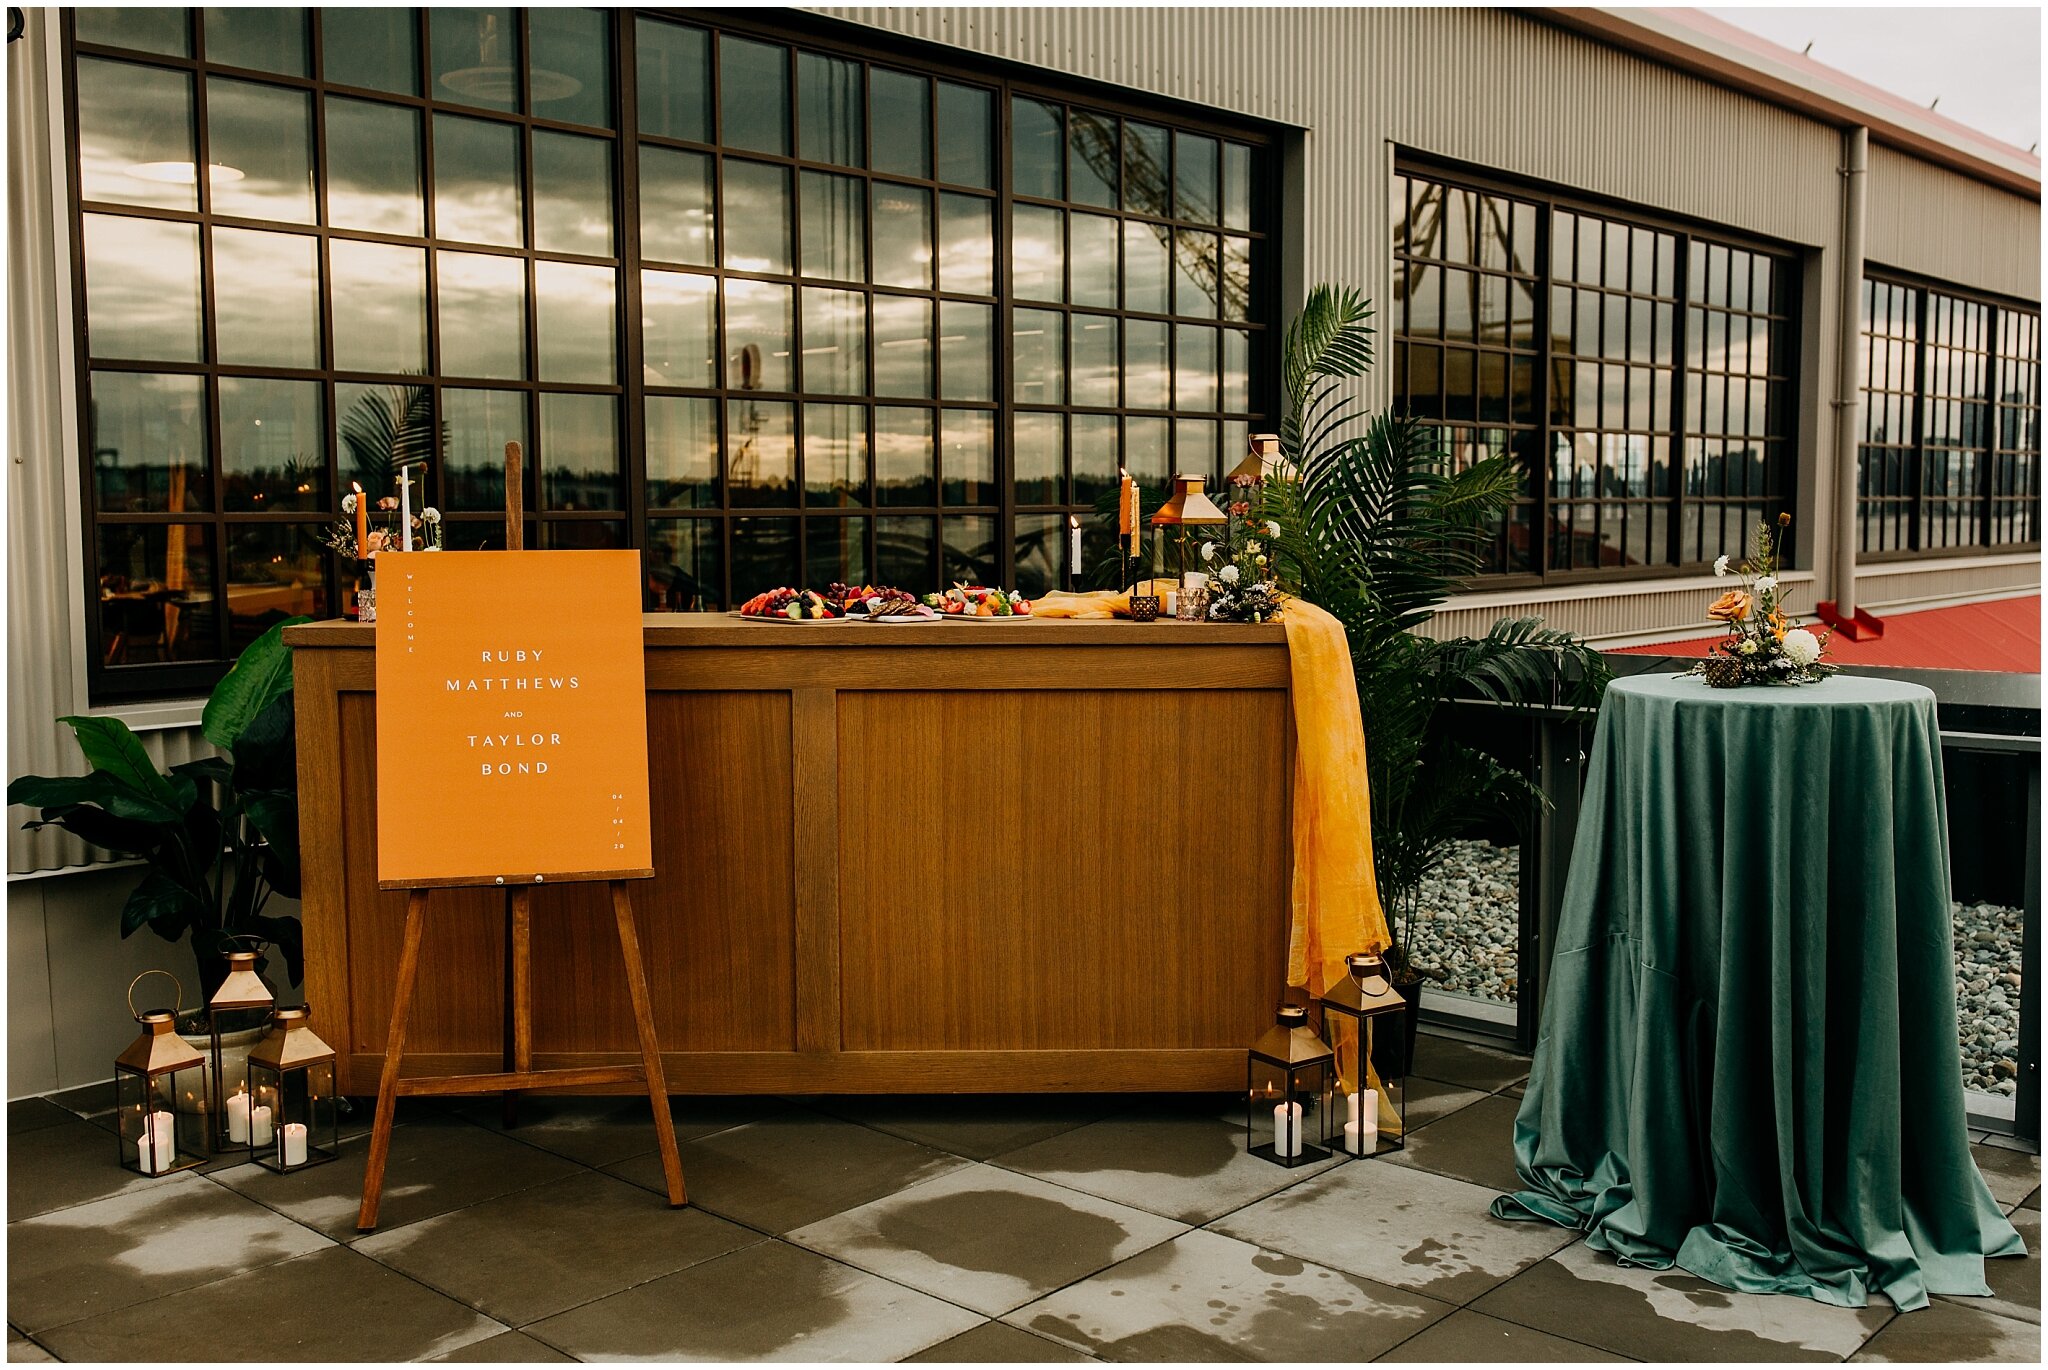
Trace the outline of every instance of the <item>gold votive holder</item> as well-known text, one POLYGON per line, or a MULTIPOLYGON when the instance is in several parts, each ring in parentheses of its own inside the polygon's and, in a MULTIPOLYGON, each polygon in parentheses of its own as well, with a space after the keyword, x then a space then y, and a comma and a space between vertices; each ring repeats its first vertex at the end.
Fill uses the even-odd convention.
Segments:
POLYGON ((1160 600, 1157 595, 1147 594, 1139 595, 1135 594, 1130 597, 1129 604, 1130 615, 1133 621, 1143 623, 1152 622, 1157 619, 1160 608, 1160 600))

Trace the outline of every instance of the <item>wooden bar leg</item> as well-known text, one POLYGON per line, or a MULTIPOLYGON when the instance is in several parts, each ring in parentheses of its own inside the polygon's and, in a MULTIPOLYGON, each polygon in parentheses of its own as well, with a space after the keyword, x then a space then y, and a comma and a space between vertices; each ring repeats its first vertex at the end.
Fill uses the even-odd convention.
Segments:
POLYGON ((680 1207, 687 1203, 683 1174, 675 1138, 657 1034, 651 1010, 651 998, 645 975, 632 908, 625 883, 614 880, 610 886, 623 962, 643 1059, 646 1088, 653 1115, 670 1205, 680 1207))
MULTIPOLYGON (((523 1073, 532 1070, 531 888, 521 887, 510 892, 509 935, 510 994, 509 1051, 508 1069, 523 1073)), ((503 1117, 508 1128, 516 1121, 518 1091, 507 1090, 503 1096, 503 1117)))
POLYGON ((423 888, 409 892, 406 921, 372 1134, 357 1225, 359 1231, 371 1231, 377 1226, 384 1175, 388 1160, 398 1084, 410 1010, 414 1001, 428 894, 423 888))

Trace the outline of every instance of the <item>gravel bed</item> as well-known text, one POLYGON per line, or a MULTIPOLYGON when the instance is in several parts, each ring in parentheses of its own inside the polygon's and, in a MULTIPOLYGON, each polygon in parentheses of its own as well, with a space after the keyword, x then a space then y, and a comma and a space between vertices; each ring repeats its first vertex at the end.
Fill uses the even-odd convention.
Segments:
POLYGON ((1455 843, 1443 864, 1422 882, 1415 923, 1409 931, 1409 953, 1415 965, 1431 976, 1429 988, 1510 1004, 1516 1002, 1519 920, 1519 849, 1496 847, 1481 840, 1455 843))
POLYGON ((2022 961, 2023 912, 2019 909, 1990 904, 1957 904, 1953 906, 1954 951, 1961 1058, 1966 1088, 1999 1095, 2012 1095, 2016 1089, 2022 961))

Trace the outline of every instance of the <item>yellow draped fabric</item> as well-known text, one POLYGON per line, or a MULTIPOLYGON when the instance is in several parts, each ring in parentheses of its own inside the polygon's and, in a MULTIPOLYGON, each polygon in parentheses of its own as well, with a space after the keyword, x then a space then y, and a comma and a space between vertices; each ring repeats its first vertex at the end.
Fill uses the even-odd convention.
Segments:
POLYGON ((1033 616, 1043 618, 1104 619, 1128 615, 1128 593, 1123 591, 1099 591, 1072 593, 1055 591, 1047 593, 1032 603, 1033 616))

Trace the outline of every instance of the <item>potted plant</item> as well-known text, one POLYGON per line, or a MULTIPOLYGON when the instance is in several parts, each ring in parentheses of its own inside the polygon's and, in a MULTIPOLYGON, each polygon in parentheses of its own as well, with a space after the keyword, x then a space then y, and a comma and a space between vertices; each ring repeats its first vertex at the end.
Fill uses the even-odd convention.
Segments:
MULTIPOLYGON (((85 776, 24 776, 8 785, 7 801, 39 810, 27 828, 56 825, 92 845, 141 862, 144 874, 120 912, 123 938, 145 927, 171 943, 189 937, 199 986, 198 1007, 189 1006, 179 1029, 205 1047, 204 1004, 224 978, 228 950, 257 950, 259 974, 276 951, 292 984, 303 979, 300 922, 295 916, 265 913, 272 894, 298 897, 300 878, 291 652, 281 638, 285 627, 308 620, 294 617, 274 625, 244 651, 211 693, 201 717, 204 737, 224 754, 184 763, 160 773, 130 728, 116 717, 64 717, 92 769, 85 776)), ((261 1033, 261 1021, 235 1025, 241 1053, 261 1033)))
MULTIPOLYGON (((1260 491, 1260 516, 1276 523, 1282 585, 1330 611, 1347 629, 1366 735, 1376 880, 1394 941, 1389 958, 1408 1008, 1403 1054, 1412 1051, 1423 977, 1405 950, 1424 881, 1474 823, 1503 814, 1519 825, 1544 796, 1528 778, 1454 735, 1443 712, 1454 700, 1474 697, 1509 705, 1595 705, 1610 674, 1599 653, 1568 633, 1544 628, 1538 618, 1502 618, 1482 637, 1438 640, 1419 633, 1440 604, 1476 573, 1493 538, 1493 520, 1513 503, 1520 477, 1509 457, 1497 454, 1454 471, 1430 427, 1398 416, 1362 416, 1349 387, 1372 366, 1371 308, 1358 293, 1324 286, 1313 291, 1287 334, 1283 358, 1282 469, 1260 491)), ((1405 1061, 1385 1063, 1395 1074, 1406 1074, 1405 1061)))

